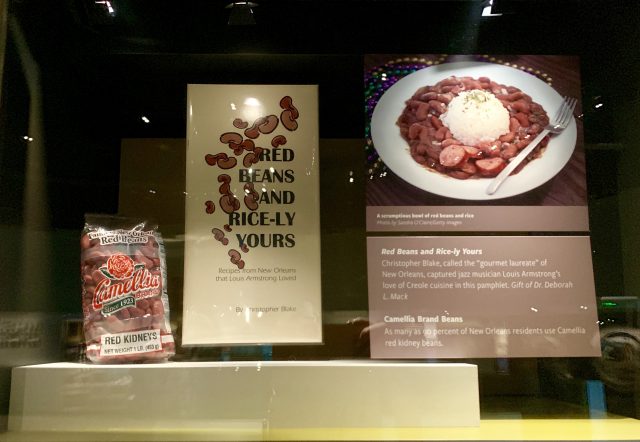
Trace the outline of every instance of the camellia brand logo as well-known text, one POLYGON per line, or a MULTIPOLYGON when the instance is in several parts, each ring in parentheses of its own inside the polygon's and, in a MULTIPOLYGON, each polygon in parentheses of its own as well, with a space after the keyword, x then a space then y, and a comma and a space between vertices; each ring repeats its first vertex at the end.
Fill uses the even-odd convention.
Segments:
POLYGON ((115 254, 110 257, 105 265, 99 268, 106 278, 102 279, 96 286, 93 301, 93 306, 95 310, 102 310, 105 315, 114 313, 124 308, 135 305, 135 300, 133 295, 141 291, 156 289, 160 288, 160 275, 149 272, 143 264, 135 264, 133 260, 128 256, 123 254, 115 254))
POLYGON ((135 266, 134 262, 129 256, 119 253, 109 256, 107 263, 107 270, 109 274, 105 275, 111 279, 126 279, 132 276, 135 266))

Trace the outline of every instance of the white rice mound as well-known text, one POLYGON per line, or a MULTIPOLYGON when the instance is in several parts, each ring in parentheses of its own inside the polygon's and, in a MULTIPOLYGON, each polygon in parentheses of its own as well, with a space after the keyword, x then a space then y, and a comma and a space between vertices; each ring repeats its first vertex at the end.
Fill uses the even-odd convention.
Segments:
POLYGON ((449 104, 447 111, 440 116, 441 121, 449 128, 455 139, 466 145, 474 146, 483 141, 492 141, 509 132, 510 115, 508 111, 496 97, 490 92, 482 90, 462 91, 458 96, 454 97, 449 104))

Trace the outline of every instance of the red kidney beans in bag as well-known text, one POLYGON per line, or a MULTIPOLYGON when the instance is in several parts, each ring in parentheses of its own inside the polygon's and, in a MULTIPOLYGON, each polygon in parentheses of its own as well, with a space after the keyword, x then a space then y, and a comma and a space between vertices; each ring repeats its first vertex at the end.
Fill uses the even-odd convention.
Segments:
POLYGON ((163 241, 157 226, 149 222, 104 215, 86 215, 81 240, 82 305, 84 318, 84 330, 88 359, 98 363, 119 363, 163 361, 175 354, 175 347, 169 321, 169 308, 166 287, 166 267, 163 241))

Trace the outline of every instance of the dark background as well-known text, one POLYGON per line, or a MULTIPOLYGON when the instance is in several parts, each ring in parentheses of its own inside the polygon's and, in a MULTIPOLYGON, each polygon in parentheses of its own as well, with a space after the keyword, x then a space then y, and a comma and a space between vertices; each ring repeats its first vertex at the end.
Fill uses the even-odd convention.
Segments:
MULTIPOLYGON (((622 277, 619 266, 610 266, 620 240, 610 197, 617 195, 617 160, 627 141, 630 127, 638 120, 640 72, 640 5, 635 1, 496 1, 493 11, 503 15, 481 18, 483 1, 261 1, 253 9, 254 25, 229 25, 232 10, 228 1, 196 0, 181 1, 113 0, 114 14, 109 14, 106 5, 90 0, 10 0, 10 15, 0 120, 0 221, 9 225, 22 225, 25 153, 23 136, 28 128, 28 92, 16 49, 16 36, 22 34, 40 72, 43 106, 47 202, 51 229, 81 229, 84 212, 117 212, 121 137, 185 138, 186 83, 308 83, 320 85, 320 138, 363 138, 363 55, 368 53, 519 54, 569 54, 581 57, 583 107, 591 216, 597 284, 600 292, 620 293, 622 277), (599 201, 604 198, 603 217, 599 217, 599 201), (141 115, 149 116, 151 124, 142 123, 141 115)), ((335 206, 333 195, 323 193, 323 231, 350 230, 362 233, 363 179, 349 186, 346 178, 352 170, 362 179, 360 167, 324 154, 322 177, 347 204, 335 206)), ((335 262, 331 250, 322 250, 327 263, 335 262)), ((348 307, 337 296, 336 307, 348 307)), ((356 235, 353 239, 359 247, 363 240, 356 235)), ((74 297, 61 305, 73 305, 74 297)), ((354 290, 366 289, 361 283, 354 290)))
MULTIPOLYGON (((182 1, 112 0, 116 13, 111 16, 92 0, 10 0, 10 13, 15 17, 41 70, 47 138, 50 142, 47 170, 56 178, 79 177, 78 169, 89 170, 74 161, 113 161, 117 150, 105 145, 122 137, 185 137, 185 82, 248 83, 319 83, 321 87, 321 137, 326 138, 361 138, 363 133, 362 92, 362 55, 368 53, 468 53, 573 54, 581 57, 587 143, 621 142, 631 108, 638 103, 640 8, 636 1, 501 1, 501 17, 480 17, 481 1, 263 1, 254 9, 255 26, 228 26, 230 10, 225 8, 227 1, 197 0, 182 1), (148 126, 139 120, 143 112, 153 118, 148 126), (593 109, 595 103, 605 103, 601 109, 593 109)), ((10 31, 9 35, 3 110, 24 108, 24 86, 10 31)), ((4 129, 24 127, 23 113, 3 114, 4 129)), ((74 225, 73 212, 54 210, 53 225, 74 225)), ((11 143, 15 138, 5 137, 5 143, 11 143)))

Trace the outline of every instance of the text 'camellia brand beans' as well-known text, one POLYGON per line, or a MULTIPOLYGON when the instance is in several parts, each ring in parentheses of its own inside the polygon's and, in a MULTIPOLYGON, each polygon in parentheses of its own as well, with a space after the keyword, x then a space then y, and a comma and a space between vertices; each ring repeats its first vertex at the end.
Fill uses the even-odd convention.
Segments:
POLYGON ((169 308, 166 290, 166 267, 163 241, 157 227, 149 222, 104 215, 87 215, 81 241, 82 304, 84 319, 84 331, 88 357, 92 362, 107 363, 120 363, 165 360, 176 352, 169 321, 169 308))

